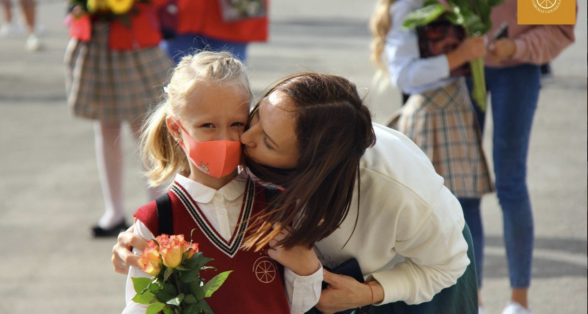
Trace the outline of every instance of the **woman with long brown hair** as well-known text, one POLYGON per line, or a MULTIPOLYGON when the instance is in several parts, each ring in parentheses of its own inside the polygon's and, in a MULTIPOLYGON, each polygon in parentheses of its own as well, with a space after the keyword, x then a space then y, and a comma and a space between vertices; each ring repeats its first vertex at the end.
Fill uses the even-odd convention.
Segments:
MULTIPOLYGON (((476 280, 470 236, 458 201, 443 184, 443 180, 435 171, 426 155, 412 142, 400 133, 372 122, 370 114, 353 83, 341 77, 315 73, 301 73, 285 78, 268 91, 252 111, 247 129, 241 136, 247 169, 258 179, 278 186, 282 191, 265 213, 251 220, 250 227, 254 234, 245 245, 253 249, 268 242, 273 249, 273 258, 282 263, 292 263, 295 256, 288 251, 296 245, 314 247, 323 265, 332 268, 351 258, 357 259, 366 283, 362 284, 350 277, 324 271, 324 281, 330 284, 322 293, 317 309, 329 313, 366 306, 381 305, 372 308, 372 312, 393 313, 475 313, 477 309, 476 280)), ((113 263, 118 272, 126 272, 126 264, 135 263, 128 251, 129 246, 142 245, 142 241, 129 233, 124 233, 114 249, 113 263)))

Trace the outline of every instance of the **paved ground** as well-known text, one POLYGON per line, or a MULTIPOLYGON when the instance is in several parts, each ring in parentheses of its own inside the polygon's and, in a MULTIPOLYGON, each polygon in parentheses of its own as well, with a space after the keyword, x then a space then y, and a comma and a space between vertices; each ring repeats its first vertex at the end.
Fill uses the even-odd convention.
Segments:
MULTIPOLYGON (((39 0, 39 22, 46 27, 45 50, 34 54, 23 52, 24 38, 0 38, 0 237, 8 240, 0 244, 0 313, 24 314, 45 313, 119 313, 124 305, 123 289, 125 277, 114 273, 109 260, 113 240, 91 240, 87 238, 88 227, 98 219, 103 208, 94 155, 92 123, 69 117, 64 95, 62 58, 67 41, 67 31, 62 25, 65 10, 62 0, 39 0)), ((529 184, 536 220, 536 244, 533 273, 534 279, 530 297, 536 313, 587 313, 586 204, 587 143, 586 42, 586 1, 580 1, 576 43, 553 63, 556 78, 544 84, 533 132, 529 162, 529 184)), ((305 1, 273 1, 270 43, 251 46, 249 63, 254 91, 259 92, 279 78, 289 73, 305 70, 323 71, 345 76, 356 82, 373 110, 375 122, 385 122, 399 106, 399 93, 390 89, 380 94, 369 88, 373 72, 368 60, 370 39, 367 23, 375 1, 305 1)), ((502 238, 501 212, 494 194, 483 201, 484 221, 488 242, 484 296, 489 314, 499 313, 509 294, 507 273, 502 238)), ((127 132, 121 139, 125 141, 128 169, 125 183, 127 216, 146 201, 140 178, 136 151, 127 132)), ((491 151, 489 126, 486 133, 486 150, 491 151)))

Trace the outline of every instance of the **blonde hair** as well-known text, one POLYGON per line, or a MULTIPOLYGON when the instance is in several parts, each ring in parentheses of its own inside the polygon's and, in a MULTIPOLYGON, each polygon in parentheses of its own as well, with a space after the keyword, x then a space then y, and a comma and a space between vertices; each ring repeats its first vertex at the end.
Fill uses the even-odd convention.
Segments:
POLYGON ((196 54, 183 57, 174 70, 170 82, 165 89, 165 98, 154 110, 146 120, 141 137, 142 158, 147 170, 146 175, 151 186, 156 186, 165 182, 177 173, 189 173, 189 163, 182 149, 177 143, 167 128, 166 121, 168 117, 179 118, 197 87, 203 83, 212 83, 226 85, 235 84, 242 87, 251 100, 252 96, 245 66, 228 52, 200 52, 196 54))
POLYGON ((379 0, 370 21, 370 28, 373 39, 371 45, 371 53, 370 60, 376 68, 376 74, 374 78, 375 83, 379 82, 388 83, 388 70, 382 55, 386 44, 386 37, 392 25, 390 10, 392 4, 398 0, 379 0))

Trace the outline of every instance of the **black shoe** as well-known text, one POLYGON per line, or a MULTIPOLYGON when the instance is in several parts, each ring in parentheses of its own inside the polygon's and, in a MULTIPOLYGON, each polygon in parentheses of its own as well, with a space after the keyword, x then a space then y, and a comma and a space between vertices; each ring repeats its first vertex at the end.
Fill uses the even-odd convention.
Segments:
POLYGON ((125 220, 122 221, 122 222, 108 229, 105 229, 97 225, 93 226, 90 231, 90 237, 93 238, 117 237, 120 232, 124 231, 130 227, 126 224, 125 220))

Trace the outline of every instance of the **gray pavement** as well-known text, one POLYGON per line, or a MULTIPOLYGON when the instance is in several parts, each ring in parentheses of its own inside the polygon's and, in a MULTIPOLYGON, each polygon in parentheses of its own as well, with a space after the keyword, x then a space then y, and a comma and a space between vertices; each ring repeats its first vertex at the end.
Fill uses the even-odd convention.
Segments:
MULTIPOLYGON (((124 306, 124 276, 114 273, 110 261, 113 240, 91 240, 87 237, 88 229, 100 217, 103 207, 95 160, 92 123, 71 117, 65 104, 62 60, 67 41, 67 29, 62 26, 65 8, 61 0, 38 0, 39 22, 46 27, 45 49, 37 53, 24 52, 24 38, 0 38, 0 237, 5 239, 0 246, 0 314, 71 313, 119 313, 124 306)), ((529 183, 536 223, 536 246, 530 299, 536 313, 587 313, 586 210, 587 137, 586 46, 586 1, 580 1, 576 42, 553 63, 555 78, 544 83, 533 131, 529 161, 529 183)), ((271 38, 268 43, 251 45, 249 64, 253 89, 258 93, 282 76, 296 71, 313 70, 346 76, 356 82, 373 111, 375 122, 384 123, 399 106, 399 93, 391 88, 380 94, 370 87, 373 70, 369 63, 370 35, 367 26, 375 1, 273 1, 271 9, 271 38)), ((499 313, 509 296, 508 279, 502 235, 502 218, 495 194, 483 199, 484 226, 487 234, 487 252, 483 295, 489 314, 499 313)), ((125 142, 127 168, 125 182, 127 217, 146 201, 136 150, 127 131, 121 139, 125 142)), ((490 152, 491 122, 485 136, 485 149, 490 152)))

